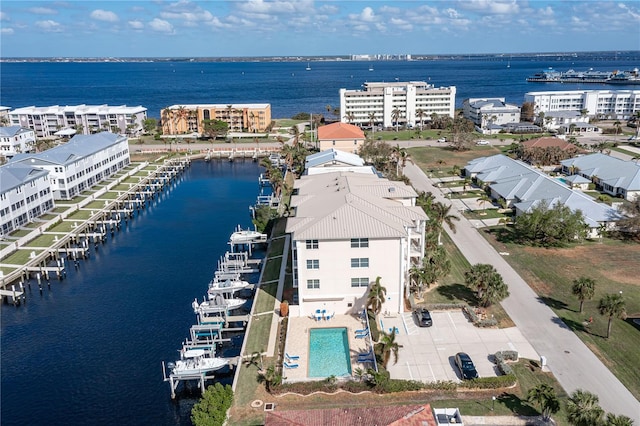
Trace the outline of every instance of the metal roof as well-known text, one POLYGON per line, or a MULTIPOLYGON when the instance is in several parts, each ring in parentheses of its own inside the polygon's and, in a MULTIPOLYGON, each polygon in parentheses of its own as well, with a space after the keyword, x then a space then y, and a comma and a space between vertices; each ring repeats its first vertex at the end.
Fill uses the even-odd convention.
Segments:
POLYGON ((44 176, 48 175, 48 171, 24 164, 17 164, 9 163, 0 167, 0 193, 5 193, 26 183, 44 176))
POLYGON ((596 176, 601 182, 606 183, 616 188, 621 188, 627 191, 640 191, 640 165, 632 161, 626 161, 619 159, 600 153, 594 153, 587 155, 581 156, 561 161, 560 163, 566 168, 576 167, 579 170, 579 174, 591 177, 596 176))

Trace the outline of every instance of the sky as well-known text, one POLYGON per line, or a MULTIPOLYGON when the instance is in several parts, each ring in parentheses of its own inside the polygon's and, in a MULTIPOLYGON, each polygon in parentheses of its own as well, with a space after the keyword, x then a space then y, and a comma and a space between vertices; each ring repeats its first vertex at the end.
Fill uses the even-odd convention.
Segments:
POLYGON ((434 54, 506 53, 640 50, 640 0, 445 0, 435 1, 357 0, 353 1, 275 0, 231 0, 227 1, 157 0, 135 1, 106 0, 63 1, 1 0, 0 5, 0 57, 231 57, 254 56, 320 56, 362 54, 434 54))

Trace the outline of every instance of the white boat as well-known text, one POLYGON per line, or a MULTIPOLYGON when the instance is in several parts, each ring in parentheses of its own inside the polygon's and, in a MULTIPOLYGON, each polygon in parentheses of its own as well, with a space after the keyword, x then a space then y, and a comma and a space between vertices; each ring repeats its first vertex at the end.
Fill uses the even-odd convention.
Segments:
POLYGON ((251 229, 243 230, 238 226, 236 231, 231 234, 230 239, 230 244, 263 243, 267 242, 267 235, 259 232, 255 230, 249 230, 251 229))
POLYGON ((168 363, 167 366, 169 368, 171 375, 179 377, 184 376, 189 376, 203 374, 221 369, 228 364, 228 361, 224 359, 215 357, 209 357, 210 352, 203 349, 194 349, 190 350, 182 351, 182 357, 174 363, 168 363))
POLYGON ((368 70, 370 71, 374 71, 374 69, 372 65, 370 65, 368 70))
POLYGON ((251 285, 249 282, 240 279, 239 274, 235 274, 234 278, 224 279, 220 279, 216 277, 210 282, 209 287, 209 295, 222 292, 234 292, 238 290, 246 288, 251 285))
POLYGON ((243 299, 233 298, 226 299, 220 294, 216 294, 214 295, 209 295, 210 300, 199 303, 196 299, 192 304, 194 311, 194 313, 202 315, 210 314, 225 313, 231 310, 236 309, 244 305, 247 301, 243 299))
POLYGON ((306 68, 306 71, 310 71, 311 69, 309 61, 306 68))

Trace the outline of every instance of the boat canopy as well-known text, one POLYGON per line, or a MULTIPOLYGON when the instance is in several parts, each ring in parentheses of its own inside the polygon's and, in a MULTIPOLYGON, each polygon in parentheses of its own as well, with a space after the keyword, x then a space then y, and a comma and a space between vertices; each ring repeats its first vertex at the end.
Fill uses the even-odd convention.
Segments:
POLYGON ((190 350, 186 350, 183 355, 184 358, 192 358, 201 357, 205 355, 206 351, 202 349, 192 349, 190 350))

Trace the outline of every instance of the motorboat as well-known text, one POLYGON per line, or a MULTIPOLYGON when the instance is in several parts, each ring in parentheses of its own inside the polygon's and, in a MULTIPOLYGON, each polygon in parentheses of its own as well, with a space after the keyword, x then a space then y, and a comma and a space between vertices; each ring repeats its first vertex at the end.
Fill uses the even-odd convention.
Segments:
POLYGON ((221 279, 216 276, 209 284, 209 289, 208 291, 209 295, 220 293, 232 293, 239 290, 249 287, 251 284, 247 281, 241 280, 240 275, 236 273, 233 277, 225 279, 221 279))
POLYGON ((233 298, 225 298, 220 294, 213 295, 209 295, 210 300, 199 303, 196 298, 192 304, 195 314, 224 314, 231 310, 239 308, 247 302, 245 299, 233 298))
POLYGON ((181 350, 181 359, 167 365, 171 375, 179 377, 184 376, 188 376, 204 374, 218 370, 228 365, 228 361, 222 358, 208 356, 213 352, 202 349, 181 350))
POLYGON ((238 226, 235 232, 232 233, 230 237, 230 243, 233 244, 263 243, 267 243, 267 235, 259 232, 255 230, 249 230, 251 229, 243 230, 238 226))

